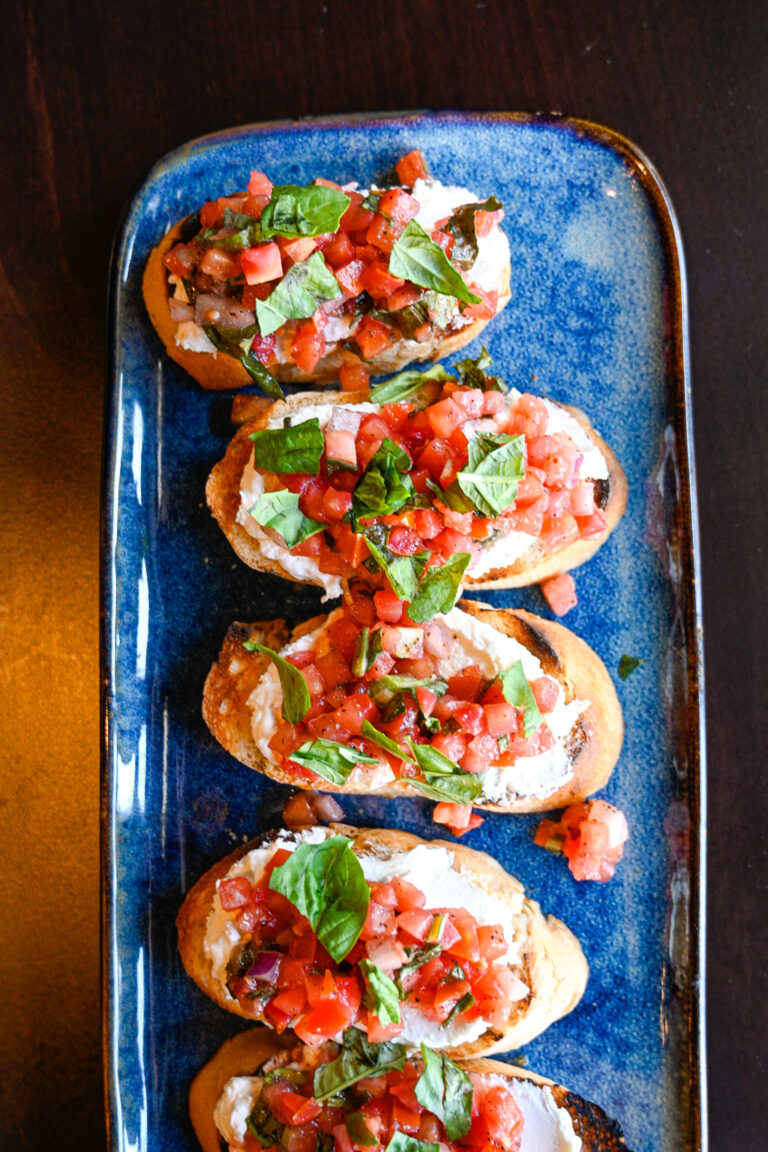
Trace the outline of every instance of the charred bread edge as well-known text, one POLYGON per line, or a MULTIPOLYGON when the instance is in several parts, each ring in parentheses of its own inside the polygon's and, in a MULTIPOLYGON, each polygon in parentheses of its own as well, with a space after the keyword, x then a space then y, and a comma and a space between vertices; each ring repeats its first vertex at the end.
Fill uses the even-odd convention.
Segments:
MULTIPOLYGON (((605 785, 619 756, 623 738, 623 719, 617 695, 604 664, 592 649, 562 625, 520 610, 495 610, 466 600, 458 605, 470 615, 484 620, 500 631, 519 640, 540 659, 545 672, 555 677, 564 688, 567 702, 577 697, 591 702, 576 726, 578 742, 572 750, 574 774, 561 788, 546 797, 523 797, 504 806, 488 802, 474 806, 497 812, 534 812, 551 810, 585 798, 605 785)), ((243 647, 243 640, 253 640, 277 649, 317 627, 326 617, 314 617, 289 633, 284 621, 235 623, 229 627, 218 659, 209 672, 205 685, 202 710, 205 721, 217 741, 241 762, 283 784, 337 793, 359 794, 356 786, 298 782, 291 774, 263 757, 253 738, 247 700, 270 662, 260 653, 248 653, 243 647)), ((406 782, 397 781, 376 790, 377 795, 391 797, 416 795, 406 782)))
MULTIPOLYGON (((334 823, 324 830, 328 836, 338 833, 350 838, 354 850, 376 855, 378 849, 384 848, 389 852, 406 852, 422 844, 446 848, 452 853, 457 869, 486 890, 505 899, 513 895, 523 895, 523 915, 527 921, 528 932, 521 948, 524 976, 530 990, 528 997, 512 1007, 509 1024, 503 1033, 490 1028, 479 1038, 471 1043, 445 1049, 452 1056, 487 1055, 520 1047, 575 1007, 583 994, 588 976, 588 966, 578 941, 569 929, 557 918, 543 915, 538 904, 524 896, 524 887, 488 854, 442 840, 427 841, 405 832, 385 829, 359 829, 334 823)), ((241 857, 251 850, 269 843, 279 834, 273 830, 240 847, 209 869, 190 890, 177 917, 180 953, 186 971, 204 992, 220 1006, 240 1016, 237 1003, 226 997, 220 985, 211 975, 203 950, 207 922, 217 883, 241 857)))
MULTIPOLYGON (((276 560, 264 557, 259 543, 236 519, 240 503, 240 479, 253 449, 249 434, 265 427, 270 417, 288 415, 306 406, 320 402, 332 405, 363 403, 369 398, 366 393, 327 391, 319 402, 316 393, 298 393, 287 400, 248 405, 247 398, 233 408, 233 418, 240 425, 223 458, 214 466, 206 484, 206 496, 211 511, 238 556, 252 568, 271 572, 297 582, 276 560)), ((593 428, 586 415, 576 407, 560 405, 576 419, 606 459, 609 471, 607 500, 602 510, 606 517, 606 530, 594 540, 577 540, 553 554, 545 554, 540 544, 506 568, 495 569, 482 576, 465 575, 464 584, 468 589, 489 588, 510 588, 530 585, 579 566, 588 560, 602 545, 616 526, 626 509, 627 483, 625 475, 614 453, 593 428)))
MULTIPOLYGON (((236 1075, 256 1075, 267 1060, 295 1046, 295 1037, 277 1034, 264 1027, 256 1026, 228 1039, 192 1081, 189 1096, 189 1112, 193 1127, 204 1152, 221 1152, 223 1145, 213 1119, 215 1107, 228 1081, 236 1075)), ((459 1065, 467 1071, 487 1075, 498 1075, 513 1079, 529 1081, 541 1087, 549 1087, 556 1103, 570 1113, 576 1133, 583 1140, 584 1152, 628 1152, 620 1126, 600 1108, 551 1080, 527 1070, 500 1061, 481 1059, 459 1060, 459 1065)))
MULTIPOLYGON (((167 277, 162 257, 182 238, 183 221, 176 224, 151 252, 143 275, 142 292, 149 317, 169 356, 205 388, 217 390, 239 388, 254 382, 239 361, 223 353, 218 354, 194 352, 177 345, 175 339, 177 324, 171 319, 168 303, 167 277)), ((435 360, 453 354, 479 335, 490 320, 474 320, 448 337, 438 338, 434 344, 424 344, 402 339, 396 341, 374 360, 374 375, 383 375, 400 370, 415 360, 435 360)), ((339 369, 346 363, 361 364, 361 358, 341 346, 325 355, 310 374, 300 370, 294 363, 270 365, 270 373, 282 383, 326 384, 338 378, 339 369)), ((495 316, 510 300, 509 284, 510 267, 507 263, 505 274, 508 290, 499 296, 495 316)))

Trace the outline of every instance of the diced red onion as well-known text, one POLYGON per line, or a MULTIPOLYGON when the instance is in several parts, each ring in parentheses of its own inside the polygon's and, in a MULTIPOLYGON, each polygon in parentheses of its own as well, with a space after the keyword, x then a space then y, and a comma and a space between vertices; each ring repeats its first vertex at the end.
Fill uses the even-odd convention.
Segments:
POLYGON ((371 962, 383 969, 390 972, 396 970, 406 962, 407 958, 404 947, 396 940, 392 938, 370 940, 366 942, 366 951, 371 962))
POLYGON ((356 436, 362 419, 362 413, 356 412, 350 408, 336 405, 333 409, 327 428, 330 431, 347 431, 356 436))
POLYGON ((448 632, 439 622, 432 620, 424 623, 424 650, 430 655, 438 659, 449 656, 451 649, 451 642, 448 632))
POLYGON ((205 293, 198 296, 195 305, 195 321, 200 325, 216 324, 227 328, 236 329, 245 328, 255 323, 255 313, 234 301, 218 295, 205 293))
POLYGON ((172 297, 168 300, 170 317, 173 322, 178 323, 193 320, 194 316, 194 311, 191 305, 181 300, 172 297))
POLYGON ((282 959, 282 953, 274 951, 262 951, 257 954, 253 963, 248 970, 245 976, 246 980, 252 980, 272 984, 276 983, 282 959))
POLYGON ((344 816, 344 811, 331 795, 319 794, 313 797, 312 803, 318 820, 327 822, 340 821, 344 816))

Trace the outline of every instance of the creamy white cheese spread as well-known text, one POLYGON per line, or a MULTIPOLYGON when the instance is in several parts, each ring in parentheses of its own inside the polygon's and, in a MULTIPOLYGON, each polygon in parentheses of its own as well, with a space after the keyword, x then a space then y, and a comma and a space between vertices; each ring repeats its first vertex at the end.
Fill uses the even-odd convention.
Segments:
MULTIPOLYGON (((358 854, 366 880, 385 883, 397 876, 417 886, 425 895, 427 909, 466 908, 480 923, 502 926, 508 950, 501 959, 510 966, 519 965, 526 924, 522 916, 523 896, 520 891, 502 899, 487 891, 466 871, 454 868, 455 857, 449 849, 425 843, 405 852, 378 851, 358 854)), ((413 1048, 424 1042, 437 1048, 471 1042, 483 1034, 487 1026, 483 1020, 464 1021, 456 1017, 445 1029, 426 1019, 414 1005, 404 1004, 402 1008, 404 1029, 397 1039, 413 1048)), ((225 985, 227 964, 240 939, 233 914, 222 909, 217 890, 206 926, 203 951, 211 966, 213 978, 225 985)), ((226 877, 246 876, 251 883, 257 882, 275 851, 282 847, 291 851, 301 842, 321 843, 326 834, 323 828, 312 828, 298 833, 281 832, 278 838, 268 845, 252 850, 233 865, 226 877)), ((519 980, 519 1000, 528 995, 528 987, 519 980)))

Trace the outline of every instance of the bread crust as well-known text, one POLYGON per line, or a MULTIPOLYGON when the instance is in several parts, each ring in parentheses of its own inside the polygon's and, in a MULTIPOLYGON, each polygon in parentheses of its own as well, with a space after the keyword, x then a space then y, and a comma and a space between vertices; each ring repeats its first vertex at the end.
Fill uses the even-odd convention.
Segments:
MULTIPOLYGON (((191 1085, 189 1099, 189 1113, 196 1134, 204 1152, 221 1152, 222 1145, 213 1118, 214 1110, 226 1084, 231 1077, 256 1075, 267 1061, 290 1049, 291 1043, 285 1036, 279 1037, 266 1028, 257 1026, 241 1033, 227 1041, 197 1075, 191 1085)), ((496 1060, 481 1059, 460 1059, 456 1062, 467 1072, 482 1075, 502 1076, 509 1080, 527 1081, 541 1087, 548 1087, 557 1105, 566 1109, 570 1114, 576 1134, 581 1138, 584 1152, 629 1152, 620 1126, 600 1108, 553 1081, 528 1070, 496 1060)))
MULTIPOLYGON (((213 468, 206 484, 206 496, 210 510, 238 556, 252 568, 273 573, 294 581, 322 585, 322 578, 300 581, 281 566, 278 560, 264 555, 260 541, 237 522, 241 478, 252 452, 251 433, 264 429, 271 418, 293 415, 301 409, 319 403, 316 393, 297 393, 284 402, 262 401, 258 408, 245 403, 233 409, 233 417, 240 425, 223 458, 213 468)), ((539 541, 524 555, 505 568, 495 569, 481 576, 465 575, 463 583, 469 589, 513 588, 530 585, 580 566, 599 549, 619 522, 626 508, 627 484, 625 475, 614 453, 594 429, 586 415, 578 408, 562 405, 565 410, 576 419, 605 458, 608 466, 608 498, 603 510, 607 527, 598 537, 588 540, 579 539, 551 554, 545 551, 539 541)), ((333 405, 362 403, 368 400, 367 394, 328 391, 322 395, 322 403, 333 405)))
MULTIPOLYGON (((604 664, 592 649, 562 625, 521 610, 498 610, 470 601, 461 601, 459 608, 525 645, 539 658, 546 673, 554 677, 564 688, 567 703, 576 698, 590 700, 590 707, 581 715, 577 741, 571 750, 573 774, 560 788, 544 797, 522 797, 503 805, 486 801, 474 806, 495 812, 516 813, 545 811, 582 800, 605 785, 618 758, 623 739, 623 718, 617 695, 604 664)), ((358 794, 362 789, 356 784, 335 785, 328 781, 301 782, 276 764, 265 759, 254 741, 247 701, 269 664, 268 657, 244 650, 243 640, 251 640, 277 649, 318 626, 325 617, 316 617, 300 626, 290 637, 283 621, 257 622, 252 624, 234 623, 227 632, 220 654, 206 679, 202 708, 204 720, 219 743, 241 762, 283 784, 338 793, 358 794)), ((375 794, 387 797, 414 796, 414 790, 402 779, 376 789, 375 794)))
MULTIPOLYGON (((523 978, 530 990, 526 998, 511 1005, 508 1023, 502 1031, 489 1027, 481 1037, 469 1043, 444 1049, 452 1058, 488 1055, 521 1047, 575 1007, 585 990, 589 968, 577 939, 561 920, 543 914, 538 904, 524 896, 523 886, 503 869, 493 857, 465 846, 438 839, 427 843, 446 849, 452 854, 455 870, 515 909, 523 896, 521 953, 523 978)), ((187 972, 212 1000, 235 1015, 243 1015, 238 1004, 213 976, 203 945, 217 883, 239 859, 255 848, 268 844, 277 834, 272 831, 235 850, 203 875, 189 892, 177 918, 180 954, 187 972)), ((342 834, 350 839, 354 852, 369 855, 384 855, 409 851, 426 842, 413 834, 387 829, 358 829, 335 823, 324 830, 327 836, 342 834)))
MULTIPOLYGON (((176 224, 151 252, 142 278, 142 292, 149 317, 169 356, 205 388, 215 390, 234 389, 253 384, 253 380, 239 361, 223 353, 194 352, 177 345, 175 339, 177 324, 170 318, 167 278, 163 257, 182 237, 183 221, 176 224)), ((475 320, 453 333, 422 343, 401 338, 377 355, 373 362, 373 375, 384 375, 398 371, 414 361, 433 361, 450 355, 467 345, 486 327, 490 320, 475 320)), ((339 370, 345 364, 360 364, 362 359, 347 349, 338 347, 323 356, 311 373, 304 372, 293 361, 269 365, 270 372, 280 383, 326 384, 338 379, 339 370)), ((510 298, 509 284, 510 267, 508 262, 500 276, 506 285, 505 291, 500 292, 494 317, 505 307, 510 298)))

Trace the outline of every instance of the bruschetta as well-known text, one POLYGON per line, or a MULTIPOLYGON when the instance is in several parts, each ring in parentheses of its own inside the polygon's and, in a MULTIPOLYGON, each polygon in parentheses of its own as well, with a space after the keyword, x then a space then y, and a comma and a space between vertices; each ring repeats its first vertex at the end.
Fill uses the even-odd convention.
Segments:
POLYGON ((181 957, 188 973, 218 1005, 238 1015, 264 1022, 280 1033, 290 1027, 303 1043, 316 1047, 354 1026, 374 1042, 396 1039, 414 1049, 421 1043, 456 1054, 479 1055, 520 1047, 574 1007, 584 991, 589 969, 577 940, 561 921, 543 915, 538 905, 524 896, 523 886, 488 855, 439 840, 429 842, 394 830, 361 830, 335 825, 271 833, 242 846, 206 873, 188 894, 177 919, 181 957))
POLYGON ((143 279, 143 293, 149 315, 170 356, 206 388, 235 388, 255 382, 271 395, 282 395, 278 381, 324 383, 345 375, 351 380, 394 372, 414 360, 439 359, 465 346, 509 300, 510 256, 508 240, 499 226, 504 210, 494 196, 482 200, 470 190, 431 179, 420 153, 412 153, 397 165, 398 186, 365 190, 320 179, 309 185, 275 185, 262 173, 252 172, 247 191, 217 198, 171 229, 150 255, 143 279))
POLYGON ((486 1059, 452 1061, 437 1054, 408 1055, 399 1044, 368 1045, 353 1029, 345 1034, 342 1045, 330 1044, 313 1060, 288 1034, 281 1037, 259 1026, 228 1039, 192 1082, 189 1098, 190 1118, 203 1152, 259 1152, 267 1145, 279 1152, 363 1152, 369 1146, 392 1152, 483 1152, 491 1147, 498 1152, 628 1152, 620 1125, 597 1106, 550 1080, 507 1063, 486 1059))
POLYGON ((446 565, 467 588, 512 588, 540 582, 584 563, 603 544, 625 511, 627 482, 616 457, 579 410, 513 390, 504 392, 485 355, 445 370, 439 365, 424 372, 408 371, 366 393, 298 393, 285 402, 247 401, 236 408, 236 419, 249 413, 208 480, 207 497, 212 513, 240 558, 254 568, 323 587, 328 598, 340 595, 344 578, 364 579, 370 587, 390 586, 401 600, 413 601, 424 578, 433 579, 435 566, 446 565))
POLYGON ((623 735, 622 712, 610 678, 598 655, 564 626, 520 610, 495 610, 470 601, 419 626, 399 615, 394 621, 386 594, 352 594, 348 604, 326 616, 307 621, 290 634, 283 621, 232 625, 205 685, 203 715, 218 743, 242 762, 286 784, 335 792, 424 795, 442 802, 506 812, 531 812, 563 807, 598 790, 606 783, 620 752, 623 735))

